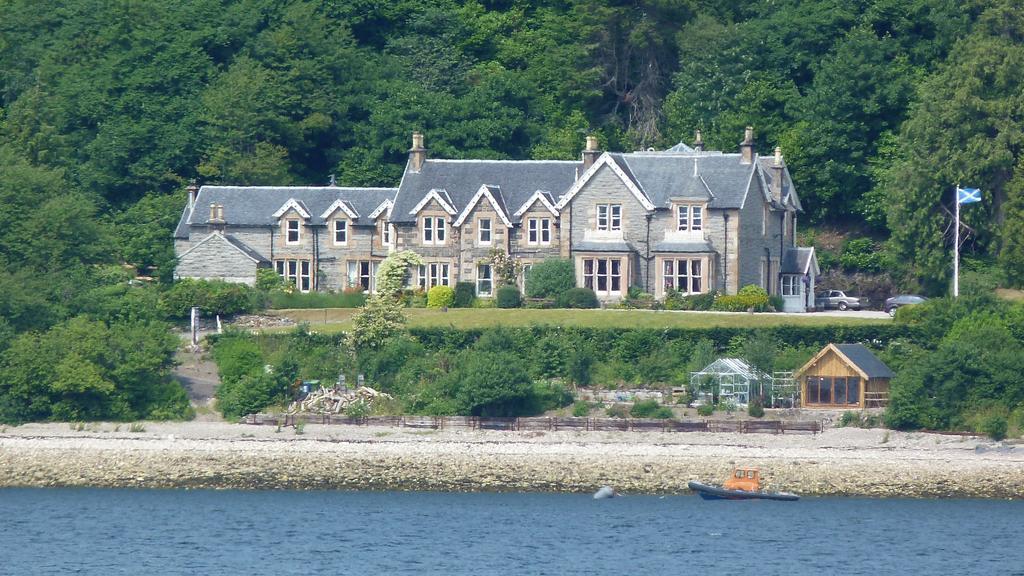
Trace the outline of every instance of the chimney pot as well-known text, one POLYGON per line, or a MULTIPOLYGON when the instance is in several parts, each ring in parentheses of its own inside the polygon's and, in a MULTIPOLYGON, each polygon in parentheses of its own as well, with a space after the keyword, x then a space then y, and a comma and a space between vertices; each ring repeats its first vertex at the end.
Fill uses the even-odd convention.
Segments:
POLYGON ((774 150, 774 162, 776 166, 782 166, 782 152, 780 146, 776 146, 774 150))
POLYGON ((704 151, 704 142, 702 136, 701 130, 697 129, 695 132, 694 149, 698 151, 704 151))
POLYGON ((212 222, 217 220, 217 203, 211 203, 210 206, 209 220, 212 222))
POLYGON ((598 141, 596 136, 590 135, 586 137, 586 151, 596 151, 598 148, 598 141))

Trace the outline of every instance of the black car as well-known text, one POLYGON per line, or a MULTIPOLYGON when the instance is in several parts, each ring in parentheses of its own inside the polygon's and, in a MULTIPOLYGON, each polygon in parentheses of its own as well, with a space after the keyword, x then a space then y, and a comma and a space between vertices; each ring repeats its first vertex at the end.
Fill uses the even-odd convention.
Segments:
POLYGON ((917 295, 897 295, 886 300, 884 306, 884 311, 888 313, 891 316, 895 316, 896 309, 902 306, 922 303, 928 299, 917 295))

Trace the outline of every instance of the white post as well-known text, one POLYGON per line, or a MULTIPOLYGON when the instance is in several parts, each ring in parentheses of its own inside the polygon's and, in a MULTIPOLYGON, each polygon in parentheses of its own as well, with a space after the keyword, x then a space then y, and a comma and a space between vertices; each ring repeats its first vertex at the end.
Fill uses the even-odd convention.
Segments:
POLYGON ((191 307, 191 339, 193 347, 198 345, 198 307, 191 307))
POLYGON ((960 213, 959 190, 959 183, 955 189, 954 193, 955 209, 955 231, 954 254, 954 268, 953 287, 952 294, 954 298, 958 298, 958 284, 959 262, 959 249, 960 227, 960 213))

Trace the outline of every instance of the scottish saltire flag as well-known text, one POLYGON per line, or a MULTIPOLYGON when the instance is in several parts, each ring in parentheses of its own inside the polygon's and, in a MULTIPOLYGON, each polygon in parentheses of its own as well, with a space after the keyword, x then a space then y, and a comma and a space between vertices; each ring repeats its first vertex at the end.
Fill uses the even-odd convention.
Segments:
POLYGON ((981 193, 980 189, 974 188, 961 188, 957 187, 957 204, 967 204, 981 201, 981 193))

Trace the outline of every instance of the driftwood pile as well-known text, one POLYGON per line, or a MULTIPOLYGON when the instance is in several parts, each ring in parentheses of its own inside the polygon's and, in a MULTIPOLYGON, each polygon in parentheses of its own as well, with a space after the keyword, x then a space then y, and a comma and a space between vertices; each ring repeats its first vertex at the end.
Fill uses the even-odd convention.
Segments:
POLYGON ((305 413, 310 414, 338 414, 344 412, 346 408, 355 403, 362 402, 372 407, 373 402, 379 399, 394 399, 391 395, 377 391, 370 387, 362 386, 353 391, 342 390, 335 388, 327 388, 322 386, 317 390, 309 393, 306 397, 291 404, 288 410, 289 414, 305 413))

